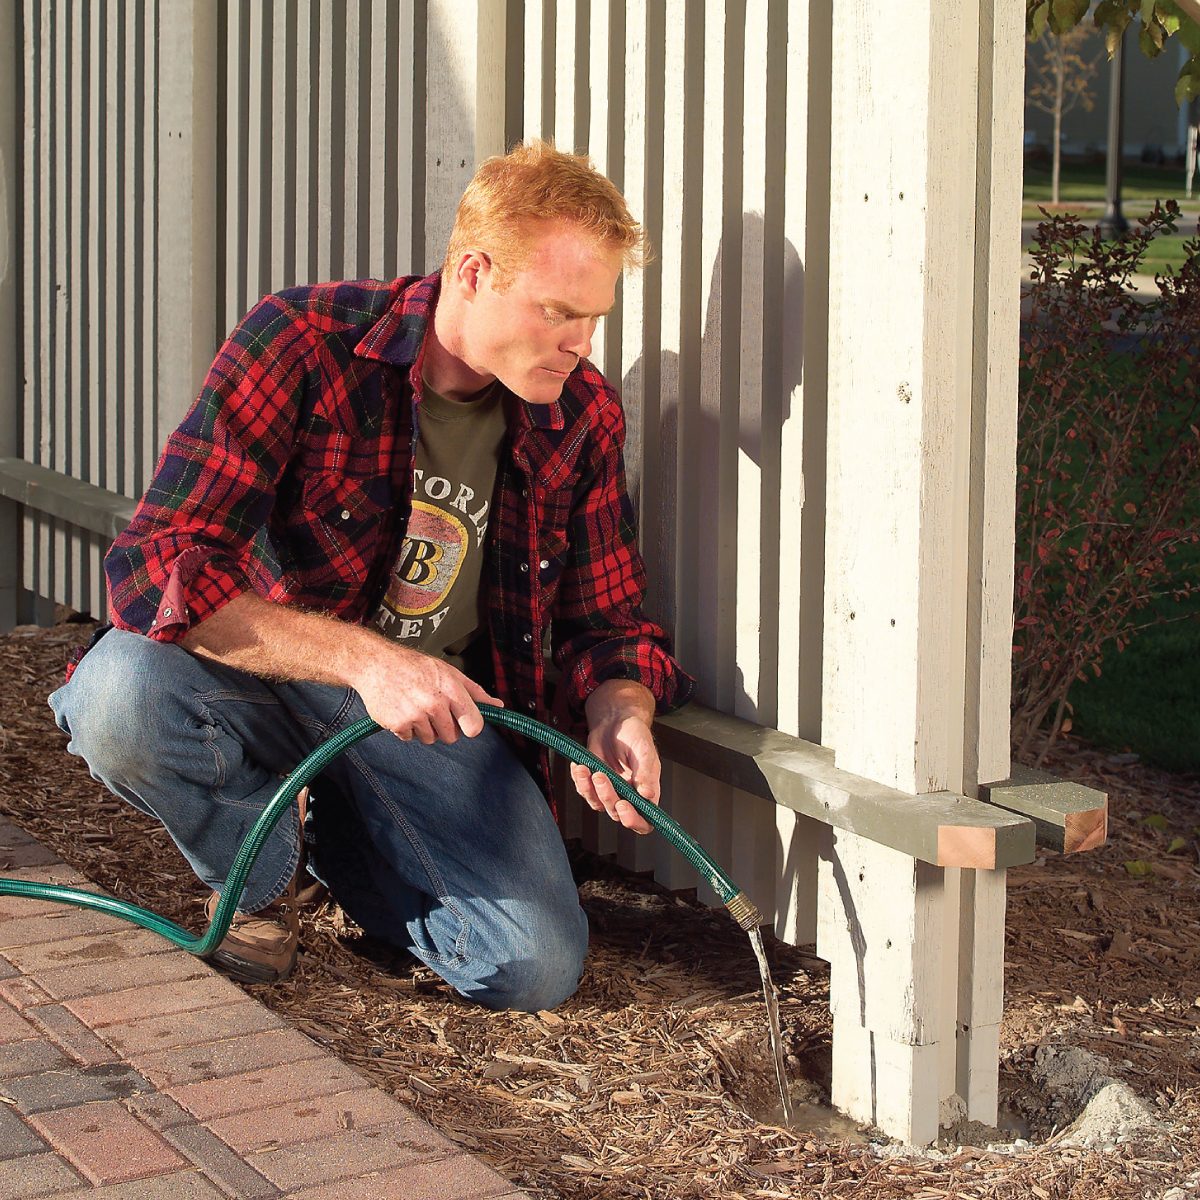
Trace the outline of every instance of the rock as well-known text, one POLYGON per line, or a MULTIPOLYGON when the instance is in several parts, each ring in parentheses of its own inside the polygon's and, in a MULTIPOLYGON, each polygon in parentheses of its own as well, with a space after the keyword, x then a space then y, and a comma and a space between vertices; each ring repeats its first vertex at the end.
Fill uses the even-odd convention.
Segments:
POLYGON ((1147 1133, 1162 1128, 1161 1123, 1152 1114, 1145 1104, 1125 1083, 1110 1080, 1091 1097, 1082 1113, 1057 1140, 1060 1145, 1092 1149, 1109 1150, 1139 1134, 1147 1133))

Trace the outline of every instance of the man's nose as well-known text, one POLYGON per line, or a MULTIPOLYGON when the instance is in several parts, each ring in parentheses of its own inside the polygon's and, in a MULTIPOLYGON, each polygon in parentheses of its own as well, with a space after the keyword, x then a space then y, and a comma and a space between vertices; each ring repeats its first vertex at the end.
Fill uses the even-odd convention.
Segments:
POLYGON ((576 355, 581 358, 589 358, 591 351, 591 339, 597 325, 597 318, 591 317, 571 322, 566 338, 560 346, 563 350, 576 355))

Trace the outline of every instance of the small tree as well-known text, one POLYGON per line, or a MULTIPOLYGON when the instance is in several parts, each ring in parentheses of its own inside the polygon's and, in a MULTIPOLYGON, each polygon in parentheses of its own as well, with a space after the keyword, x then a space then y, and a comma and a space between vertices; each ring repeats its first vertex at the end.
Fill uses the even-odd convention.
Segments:
POLYGON ((1052 34, 1034 44, 1027 55, 1028 83, 1026 93, 1026 102, 1053 117, 1051 192, 1051 203, 1056 206, 1060 203, 1061 137, 1063 116, 1078 106, 1089 112, 1094 106, 1091 91, 1092 78, 1101 55, 1086 57, 1086 52, 1094 36, 1086 27, 1079 26, 1061 34, 1052 34))
MULTIPOLYGON (((1136 25, 1139 47, 1149 58, 1161 54, 1167 41, 1177 35, 1189 55, 1181 68, 1175 88, 1176 101, 1181 104, 1200 94, 1200 0, 1101 0, 1094 9, 1093 24, 1104 32, 1110 59, 1128 27, 1136 25)), ((1088 14, 1093 0, 1026 0, 1027 34, 1030 41, 1037 41, 1048 28, 1052 33, 1061 35, 1079 25, 1088 14)))
POLYGON ((1161 597, 1185 598, 1197 588, 1197 568, 1179 568, 1177 550, 1200 543, 1200 284, 1200 236, 1185 243, 1186 259, 1177 274, 1160 276, 1161 294, 1146 300, 1127 289, 1154 236, 1175 227, 1179 209, 1173 201, 1155 211, 1122 239, 1110 242, 1070 217, 1052 216, 1038 227, 1027 318, 1022 330, 1018 422, 1017 529, 1012 733, 1019 753, 1052 741, 1062 726, 1072 685, 1100 673, 1101 656, 1110 643, 1121 650, 1138 630, 1161 619, 1149 607, 1161 597))

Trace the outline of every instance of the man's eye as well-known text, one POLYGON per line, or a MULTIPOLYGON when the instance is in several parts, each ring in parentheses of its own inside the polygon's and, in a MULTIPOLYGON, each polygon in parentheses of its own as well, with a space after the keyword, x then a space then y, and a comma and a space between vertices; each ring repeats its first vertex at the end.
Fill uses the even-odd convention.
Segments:
POLYGON ((561 324, 565 319, 565 314, 548 308, 543 310, 545 318, 549 324, 554 325, 561 324))

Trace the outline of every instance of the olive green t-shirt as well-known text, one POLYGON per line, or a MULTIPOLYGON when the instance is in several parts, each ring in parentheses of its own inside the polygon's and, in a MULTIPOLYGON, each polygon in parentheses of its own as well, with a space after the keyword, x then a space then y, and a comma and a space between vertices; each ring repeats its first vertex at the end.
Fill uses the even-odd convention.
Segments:
POLYGON ((461 402, 449 400, 426 387, 418 411, 418 431, 412 494, 412 510, 400 552, 390 576, 386 593, 370 624, 405 646, 442 658, 473 676, 470 650, 485 627, 480 581, 486 533, 500 455, 506 431, 501 388, 497 383, 476 398, 461 402))

